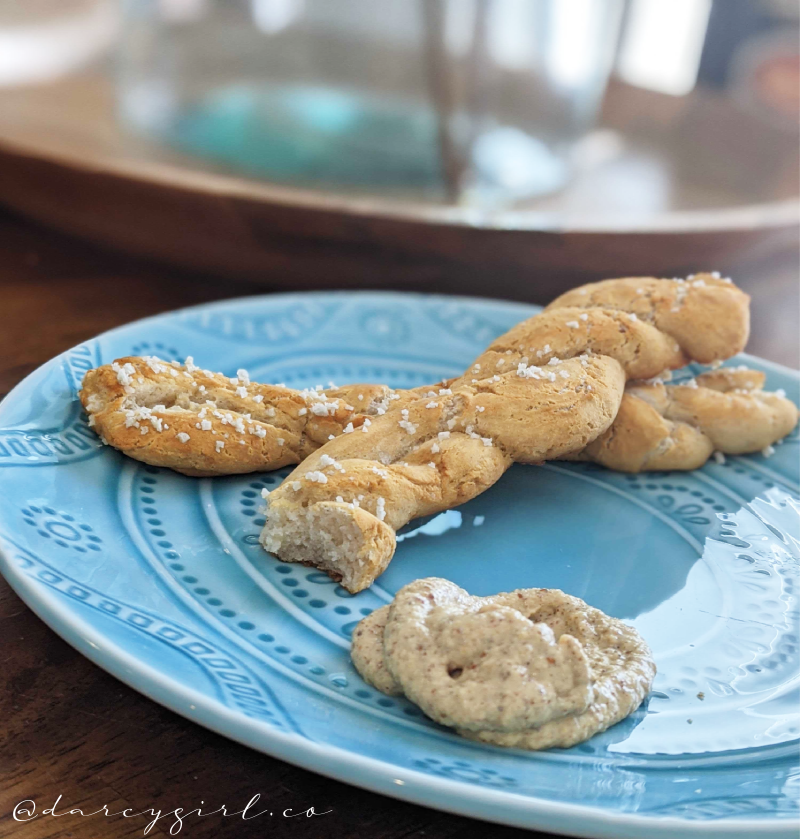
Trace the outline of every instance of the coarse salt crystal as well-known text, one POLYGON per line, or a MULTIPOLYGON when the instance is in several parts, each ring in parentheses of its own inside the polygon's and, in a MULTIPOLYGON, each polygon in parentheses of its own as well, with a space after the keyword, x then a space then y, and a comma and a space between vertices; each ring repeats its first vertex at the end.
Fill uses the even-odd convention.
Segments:
POLYGON ((344 428, 342 433, 346 434, 351 433, 354 431, 353 423, 351 422, 344 428))
POLYGON ((189 442, 190 436, 188 433, 183 432, 179 432, 176 436, 179 441, 183 443, 189 442))
POLYGON ((303 416, 307 414, 307 409, 305 408, 301 408, 300 410, 299 408, 298 414, 299 416, 303 416))
POLYGON ((144 359, 152 371, 156 373, 161 373, 166 369, 164 364, 162 363, 160 359, 154 356, 145 356, 144 359))
POLYGON ((222 440, 218 440, 216 441, 215 442, 215 448, 217 452, 219 452, 224 448, 225 444, 222 440))
POLYGON ((116 373, 118 382, 125 387, 130 386, 133 380, 133 376, 136 372, 134 366, 129 362, 127 362, 121 366, 116 362, 112 363, 112 368, 116 373))
POLYGON ((775 448, 771 445, 767 445, 762 449, 761 453, 764 457, 768 458, 775 454, 775 448))
POLYGON ((725 455, 720 451, 715 451, 713 454, 713 458, 716 463, 720 465, 724 465, 726 461, 725 455))
POLYGON ((385 499, 382 497, 378 497, 376 501, 376 517, 382 522, 385 518, 385 499))
POLYGON ((310 471, 305 474, 305 478, 309 481, 324 484, 328 482, 328 478, 323 472, 319 471, 310 471))
POLYGON ((565 325, 570 328, 579 328, 580 325, 578 321, 567 321, 565 325))
POLYGON ((322 454, 319 463, 323 468, 327 466, 332 466, 340 472, 344 472, 345 470, 344 466, 333 458, 326 454, 322 454))
POLYGON ((440 452, 440 446, 435 441, 432 445, 431 450, 434 454, 440 452))
POLYGON ((291 487, 294 491, 298 491, 301 489, 302 485, 300 481, 295 480, 291 483, 291 487))
POLYGON ((584 322, 588 320, 588 316, 589 317, 587 313, 583 313, 579 315, 579 319, 584 322))

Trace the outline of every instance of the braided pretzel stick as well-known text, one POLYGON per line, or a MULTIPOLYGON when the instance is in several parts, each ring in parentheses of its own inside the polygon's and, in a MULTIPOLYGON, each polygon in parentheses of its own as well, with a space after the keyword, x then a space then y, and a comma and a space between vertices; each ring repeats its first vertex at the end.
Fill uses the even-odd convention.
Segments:
MULTIPOLYGON (((372 419, 392 410, 399 411, 415 398, 448 387, 449 383, 403 391, 375 385, 355 385, 325 390, 296 391, 284 387, 251 383, 244 370, 232 379, 195 366, 189 358, 185 366, 152 358, 129 357, 87 372, 80 396, 92 425, 104 441, 135 459, 195 476, 235 474, 272 469, 299 462, 333 436, 368 427, 372 419)), ((796 423, 796 410, 790 401, 766 395, 734 400, 716 392, 707 393, 703 411, 679 421, 660 416, 657 403, 645 410, 626 392, 620 408, 619 418, 603 439, 616 441, 613 457, 604 446, 592 446, 570 459, 592 460, 622 471, 649 469, 694 469, 702 464, 714 448, 704 431, 710 419, 716 423, 727 416, 735 419, 742 439, 759 443, 745 449, 725 439, 714 447, 725 453, 755 452, 783 437, 796 423), (762 410, 752 410, 756 400, 762 410)), ((666 280, 611 280, 575 291, 580 298, 597 305, 597 288, 605 289, 598 303, 613 303, 620 286, 635 284, 638 289, 675 285, 678 300, 683 287, 666 280)), ((744 343, 737 333, 726 337, 726 341, 744 343)))
POLYGON ((261 536, 264 547, 285 561, 301 562, 322 569, 353 593, 367 587, 386 568, 395 550, 395 531, 415 517, 431 514, 463 503, 492 485, 513 462, 537 463, 583 450, 609 428, 620 406, 626 379, 645 379, 695 360, 708 364, 739 351, 747 336, 747 298, 741 291, 719 281, 692 287, 678 304, 675 284, 663 281, 623 280, 618 283, 648 283, 649 320, 624 310, 625 298, 614 301, 615 308, 552 308, 520 324, 495 341, 474 363, 468 373, 432 398, 424 396, 400 410, 375 419, 366 435, 343 435, 321 446, 269 496, 267 521, 261 536))

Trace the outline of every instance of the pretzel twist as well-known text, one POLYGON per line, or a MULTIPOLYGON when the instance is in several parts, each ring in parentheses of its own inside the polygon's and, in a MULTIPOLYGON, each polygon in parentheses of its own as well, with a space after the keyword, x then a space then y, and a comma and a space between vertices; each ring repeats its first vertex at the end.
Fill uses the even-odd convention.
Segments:
POLYGON ((684 291, 676 281, 627 279, 586 287, 587 308, 553 307, 516 326, 495 341, 462 376, 446 388, 408 403, 398 414, 396 410, 374 420, 365 435, 340 435, 313 453, 269 496, 267 521, 262 534, 262 544, 281 559, 319 567, 353 593, 367 587, 385 569, 394 554, 396 530, 412 519, 463 503, 492 485, 513 462, 535 463, 584 450, 610 427, 620 407, 626 378, 646 379, 694 360, 711 363, 740 351, 748 332, 747 296, 730 284, 705 275, 684 291))
MULTIPOLYGON (((80 396, 92 425, 105 441, 132 458, 194 476, 235 474, 272 469, 298 463, 332 436, 369 427, 371 420, 391 410, 398 412, 422 394, 448 387, 456 380, 405 392, 374 384, 305 391, 254 383, 243 373, 233 379, 195 367, 190 358, 185 366, 152 358, 128 357, 88 372, 80 396)), ((564 455, 570 459, 591 460, 621 471, 698 468, 715 448, 725 454, 758 451, 782 438, 796 424, 797 414, 794 404, 778 396, 751 392, 744 379, 735 399, 706 393, 704 410, 676 417, 658 407, 673 404, 673 386, 667 386, 657 405, 653 397, 643 405, 639 385, 630 384, 612 427, 585 450, 564 455), (710 422, 717 426, 728 419, 731 434, 706 434, 710 422)), ((589 304, 635 308, 643 318, 651 316, 663 323, 665 309, 671 324, 698 357, 709 358, 709 346, 696 341, 689 309, 684 310, 687 284, 677 285, 674 298, 660 290, 666 281, 637 278, 607 281, 578 289, 550 304, 549 311, 577 298, 589 304), (640 304, 642 296, 652 303, 662 301, 650 311, 640 304)), ((725 322, 716 297, 720 283, 710 284, 711 291, 699 292, 707 284, 690 286, 699 303, 718 320, 712 339, 720 346, 742 346, 746 338, 747 315, 725 322)), ((498 371, 516 362, 504 352, 475 362, 480 365, 494 363, 498 371)), ((555 331, 554 344, 543 344, 556 355, 568 353, 568 344, 555 331)), ((461 382, 475 380, 475 372, 461 376, 461 382)), ((603 349, 597 339, 593 349, 603 349)))

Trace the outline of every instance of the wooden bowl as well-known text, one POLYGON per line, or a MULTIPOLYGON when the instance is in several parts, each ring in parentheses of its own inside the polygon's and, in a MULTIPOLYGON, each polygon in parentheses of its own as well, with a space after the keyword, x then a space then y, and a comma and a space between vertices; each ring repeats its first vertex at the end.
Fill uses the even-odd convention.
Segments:
POLYGON ((669 276, 714 269, 733 274, 741 263, 795 243, 798 237, 796 134, 757 120, 722 98, 700 91, 678 99, 614 84, 607 95, 600 131, 583 145, 589 159, 566 191, 523 207, 490 214, 463 207, 303 190, 242 178, 123 132, 115 121, 111 83, 101 72, 92 72, 43 88, 0 91, 0 201, 26 215, 67 232, 140 255, 283 289, 386 287, 483 294, 542 301, 572 285, 596 278, 641 274, 669 276))

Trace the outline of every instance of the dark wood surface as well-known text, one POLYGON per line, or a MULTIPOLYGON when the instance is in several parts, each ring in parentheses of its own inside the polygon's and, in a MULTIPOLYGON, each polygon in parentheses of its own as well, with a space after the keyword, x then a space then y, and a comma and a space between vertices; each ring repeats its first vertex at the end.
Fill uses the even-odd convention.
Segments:
MULTIPOLYGON (((120 839, 142 835, 149 818, 41 817, 27 823, 14 822, 11 809, 23 799, 34 799, 41 811, 62 795, 61 811, 77 807, 89 812, 108 804, 109 811, 186 808, 227 806, 231 811, 242 809, 253 795, 261 793, 260 806, 276 814, 248 821, 217 816, 187 819, 179 835, 194 837, 372 837, 390 839, 413 836, 440 838, 545 836, 496 826, 388 799, 297 768, 238 745, 193 724, 139 695, 83 658, 38 620, 0 577, 0 839, 120 839), (301 813, 311 806, 326 816, 286 819, 279 815, 287 808, 301 813)), ((252 293, 254 285, 192 275, 93 248, 0 212, 0 397, 48 358, 104 330, 146 315, 204 301, 252 293)), ((755 296, 751 352, 797 367, 798 266, 795 252, 741 265, 735 279, 755 296)), ((168 836, 170 821, 157 824, 149 835, 168 836)))
MULTIPOLYGON (((749 255, 797 245, 797 143, 795 133, 776 127, 714 91, 697 89, 687 96, 669 96, 612 81, 605 98, 600 122, 606 138, 576 166, 573 181, 560 191, 504 210, 438 203, 415 189, 327 193, 252 179, 124 129, 119 123, 113 73, 101 66, 48 85, 0 88, 0 180, 3 203, 55 228, 135 254, 160 259, 195 270, 210 268, 261 284, 267 277, 275 288, 361 287, 377 280, 412 291, 431 287, 450 293, 491 284, 495 296, 531 295, 531 299, 548 299, 586 279, 654 273, 670 277, 706 269, 729 273, 749 255)), ((511 98, 537 108, 524 73, 505 83, 525 85, 511 98)), ((513 113, 498 111, 499 121, 516 126, 513 113)), ((277 57, 262 54, 258 71, 270 74, 263 62, 277 57)), ((383 49, 376 68, 391 60, 383 49)), ((449 98, 439 89, 436 100, 449 98)))

